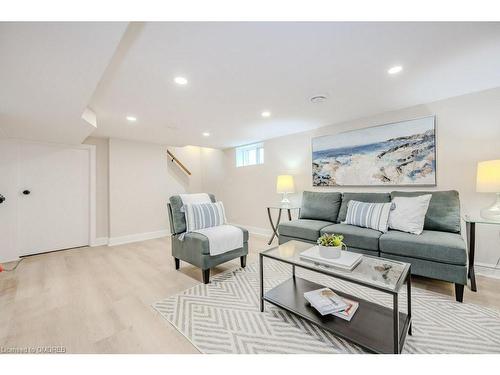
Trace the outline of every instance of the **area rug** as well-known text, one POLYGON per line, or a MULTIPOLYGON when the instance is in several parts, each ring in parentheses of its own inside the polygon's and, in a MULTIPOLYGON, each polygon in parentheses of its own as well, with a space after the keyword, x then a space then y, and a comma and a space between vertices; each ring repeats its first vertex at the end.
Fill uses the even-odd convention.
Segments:
MULTIPOLYGON (((269 303, 265 303, 265 312, 259 312, 259 280, 258 263, 253 263, 242 269, 238 269, 214 276, 209 285, 201 284, 156 303, 152 306, 202 353, 244 353, 248 354, 267 353, 341 353, 364 353, 363 349, 269 303)), ((468 303, 457 303, 450 297, 413 287, 412 297, 413 335, 408 336, 402 353, 500 353, 500 314, 494 310, 468 303)), ((391 306, 392 296, 301 269, 297 269, 296 275, 383 305, 391 306)), ((271 289, 291 276, 290 266, 265 258, 265 289, 271 289)), ((406 306, 406 296, 404 292, 400 295, 399 306, 406 306)))

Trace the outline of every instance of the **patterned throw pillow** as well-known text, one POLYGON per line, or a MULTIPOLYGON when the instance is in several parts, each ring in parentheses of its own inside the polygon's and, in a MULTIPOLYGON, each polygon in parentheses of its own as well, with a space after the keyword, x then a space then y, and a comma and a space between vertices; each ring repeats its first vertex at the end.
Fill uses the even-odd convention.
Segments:
POLYGON ((184 204, 184 208, 186 220, 186 232, 191 232, 200 229, 222 225, 226 223, 225 211, 222 202, 218 202, 214 203, 192 204, 184 204))
POLYGON ((348 207, 346 216, 346 220, 341 223, 362 227, 369 228, 380 231, 384 233, 388 231, 389 212, 391 211, 392 203, 369 203, 352 200, 348 202, 348 207))

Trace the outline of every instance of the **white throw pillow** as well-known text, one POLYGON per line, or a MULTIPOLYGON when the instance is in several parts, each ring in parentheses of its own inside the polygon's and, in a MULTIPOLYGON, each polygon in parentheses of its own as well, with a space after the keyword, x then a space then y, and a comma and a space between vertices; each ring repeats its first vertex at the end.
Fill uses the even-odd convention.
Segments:
POLYGON ((392 201, 394 204, 389 216, 389 228, 419 235, 423 230, 426 215, 432 195, 430 194, 413 197, 395 197, 392 201))

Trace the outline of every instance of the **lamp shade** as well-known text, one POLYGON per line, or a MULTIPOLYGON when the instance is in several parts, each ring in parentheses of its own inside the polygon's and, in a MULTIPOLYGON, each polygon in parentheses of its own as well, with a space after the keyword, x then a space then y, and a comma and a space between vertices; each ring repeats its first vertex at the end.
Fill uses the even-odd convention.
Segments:
POLYGON ((483 161, 478 163, 477 170, 476 188, 477 192, 496 193, 500 193, 500 160, 491 160, 489 161, 483 161))
POLYGON ((293 193, 294 191, 294 181, 293 176, 289 175, 279 175, 277 178, 277 182, 276 187, 277 193, 293 193))

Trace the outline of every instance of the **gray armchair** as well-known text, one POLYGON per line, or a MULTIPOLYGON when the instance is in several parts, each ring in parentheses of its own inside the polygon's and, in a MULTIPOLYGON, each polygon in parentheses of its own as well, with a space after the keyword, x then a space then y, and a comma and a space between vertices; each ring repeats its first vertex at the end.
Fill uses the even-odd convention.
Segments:
MULTIPOLYGON (((243 241, 243 247, 221 254, 215 256, 211 256, 209 250, 209 241, 204 235, 197 233, 186 233, 182 241, 178 237, 186 231, 185 213, 180 211, 183 204, 179 195, 170 197, 168 207, 168 211, 170 222, 172 253, 175 263, 176 270, 179 269, 181 260, 201 268, 203 277, 203 282, 208 285, 210 276, 210 268, 231 260, 240 257, 241 267, 246 267, 246 259, 248 252, 248 230, 241 228, 244 236, 243 241)), ((212 202, 216 202, 213 194, 209 194, 212 202)))

